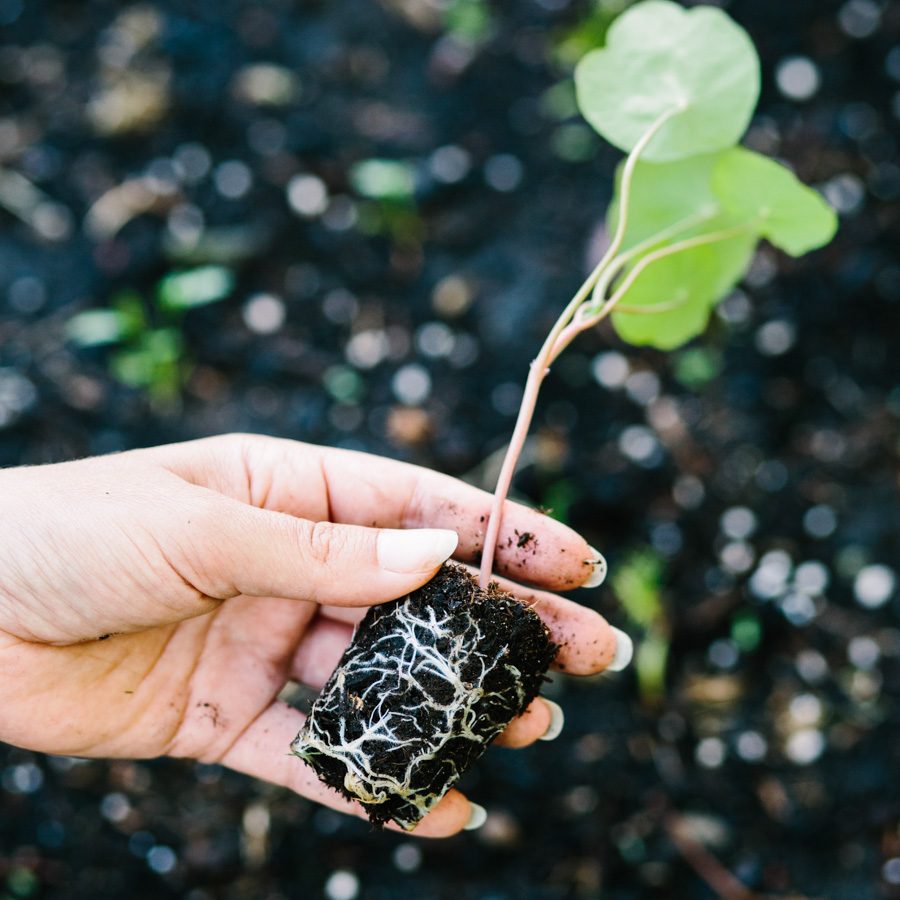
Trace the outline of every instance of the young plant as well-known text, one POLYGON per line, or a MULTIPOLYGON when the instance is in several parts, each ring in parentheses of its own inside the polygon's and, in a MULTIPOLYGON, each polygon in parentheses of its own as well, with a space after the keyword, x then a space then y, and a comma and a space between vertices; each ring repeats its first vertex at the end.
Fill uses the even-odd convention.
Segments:
MULTIPOLYGON (((532 622, 527 628, 498 627, 497 610, 503 604, 491 579, 504 502, 532 419, 540 387, 555 360, 577 335, 610 317, 617 334, 627 342, 672 350, 703 331, 712 309, 744 275, 760 237, 794 257, 827 243, 836 229, 835 215, 818 194, 800 183, 786 167, 737 145, 749 122, 759 94, 759 61, 748 35, 720 10, 703 6, 688 11, 667 0, 647 0, 630 8, 610 26, 605 47, 586 54, 575 74, 579 108, 590 125, 627 155, 617 174, 615 196, 608 215, 610 246, 552 327, 530 369, 516 425, 500 472, 484 542, 478 590, 462 569, 447 567, 428 585, 402 599, 369 611, 291 748, 327 783, 364 805, 376 824, 392 819, 409 829, 431 808, 502 729, 532 699, 555 651, 535 611, 519 606, 517 623, 532 622)), ((654 654, 645 653, 647 691, 658 697, 665 666, 666 636, 661 628, 654 654)), ((658 605, 658 592, 646 590, 649 576, 644 565, 633 596, 658 605)), ((658 616, 640 607, 649 627, 658 625, 658 616)))
POLYGON ((233 289, 234 278, 230 270, 217 266, 204 266, 167 275, 157 284, 151 311, 135 291, 124 291, 114 297, 108 308, 87 310, 72 317, 67 324, 68 337, 76 345, 84 348, 108 346, 112 348, 108 358, 110 371, 114 378, 125 385, 147 391, 153 404, 165 409, 176 403, 191 367, 185 353, 181 325, 188 310, 224 299, 233 289))
POLYGON ((642 631, 634 663, 638 692, 643 703, 649 707, 657 707, 664 699, 670 638, 668 620, 663 602, 661 585, 663 573, 663 565, 661 557, 649 547, 635 550, 623 562, 613 578, 612 587, 630 622, 642 631))
POLYGON ((554 361, 578 334, 610 317, 617 334, 626 342, 671 350, 703 332, 713 307, 742 279, 761 237, 789 255, 800 256, 829 242, 838 227, 835 214, 819 194, 801 183, 787 167, 736 144, 745 132, 757 102, 760 84, 759 61, 749 36, 722 11, 708 6, 687 10, 668 0, 647 0, 628 9, 609 28, 606 47, 589 52, 575 68, 578 105, 586 120, 608 141, 629 154, 617 171, 615 196, 608 213, 610 246, 552 327, 531 367, 514 431, 499 476, 485 540, 480 576, 482 588, 490 582, 504 502, 533 416, 540 387, 554 361))

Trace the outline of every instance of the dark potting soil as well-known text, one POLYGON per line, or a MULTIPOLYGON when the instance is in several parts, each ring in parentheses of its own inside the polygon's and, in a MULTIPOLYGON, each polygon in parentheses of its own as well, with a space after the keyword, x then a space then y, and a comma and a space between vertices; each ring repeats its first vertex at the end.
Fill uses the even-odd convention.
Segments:
POLYGON ((558 649, 538 615, 493 583, 484 591, 465 569, 448 563, 426 585, 400 599, 370 609, 355 632, 353 640, 319 696, 304 727, 292 745, 293 752, 312 766, 322 781, 346 797, 361 801, 374 825, 392 820, 411 830, 473 764, 513 718, 522 713, 537 694, 558 649))

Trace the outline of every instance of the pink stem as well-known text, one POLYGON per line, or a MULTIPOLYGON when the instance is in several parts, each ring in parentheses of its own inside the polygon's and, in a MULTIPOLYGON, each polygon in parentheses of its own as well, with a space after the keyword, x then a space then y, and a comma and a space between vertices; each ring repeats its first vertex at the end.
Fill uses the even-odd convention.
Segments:
POLYGON ((480 587, 486 588, 490 582, 502 518, 504 504, 532 421, 540 388, 551 363, 579 332, 591 326, 594 320, 576 316, 578 309, 586 299, 609 263, 614 260, 624 240, 627 220, 632 175, 641 153, 666 122, 682 108, 676 107, 664 113, 654 122, 628 155, 623 172, 619 219, 613 239, 605 254, 563 312, 544 342, 540 352, 531 365, 513 434, 505 455, 493 497, 482 553, 479 578, 480 587))
POLYGON ((503 505, 508 494, 517 463, 522 451, 534 413, 540 387, 549 370, 547 366, 548 358, 552 346, 547 342, 539 355, 531 364, 526 385, 512 437, 503 462, 493 497, 483 549, 479 579, 480 586, 485 589, 490 582, 493 570, 493 564, 502 518, 503 505))

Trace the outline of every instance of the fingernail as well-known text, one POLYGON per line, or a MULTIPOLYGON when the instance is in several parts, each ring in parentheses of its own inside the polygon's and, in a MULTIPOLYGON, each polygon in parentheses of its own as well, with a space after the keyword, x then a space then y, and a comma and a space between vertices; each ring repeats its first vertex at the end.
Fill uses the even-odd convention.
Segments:
POLYGON ((551 741, 557 738, 563 729, 565 720, 564 713, 561 707, 553 701, 542 698, 550 709, 551 719, 546 732, 541 736, 540 740, 545 741, 551 741))
POLYGON ((615 627, 611 626, 616 638, 616 645, 615 654, 613 660, 607 668, 607 670, 617 672, 622 670, 631 662, 633 655, 633 641, 626 633, 615 627))
POLYGON ((404 574, 416 573, 436 569, 452 555, 458 545, 458 535, 453 530, 437 529, 415 529, 405 530, 385 529, 380 532, 377 539, 377 556, 380 567, 388 571, 404 574))
POLYGON ((603 555, 595 548, 591 547, 592 557, 586 561, 593 567, 592 574, 582 586, 584 588, 592 588, 600 586, 605 580, 607 572, 607 564, 603 555))
POLYGON ((470 801, 470 812, 469 819, 462 829, 468 831, 475 830, 483 826, 487 818, 487 812, 485 808, 477 804, 470 801))

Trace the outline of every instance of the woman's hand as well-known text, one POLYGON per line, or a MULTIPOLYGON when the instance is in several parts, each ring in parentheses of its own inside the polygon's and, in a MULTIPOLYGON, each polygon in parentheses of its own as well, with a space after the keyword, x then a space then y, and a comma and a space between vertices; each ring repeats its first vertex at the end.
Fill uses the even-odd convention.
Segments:
MULTIPOLYGON (((366 606, 396 598, 425 583, 450 555, 470 563, 478 558, 490 495, 428 470, 363 454, 250 435, 233 435, 61 464, 0 471, 0 740, 51 754, 99 757, 187 757, 220 764, 281 785, 341 811, 362 815, 362 809, 323 786, 312 771, 286 752, 305 717, 276 698, 289 680, 320 688, 335 666, 366 606)), ((497 558, 499 571, 542 589, 567 589, 602 580, 603 558, 570 529, 535 511, 507 503, 497 558), (535 535, 521 548, 519 536, 535 535)), ((556 664, 570 674, 589 674, 628 663, 631 642, 591 610, 540 590, 504 584, 541 614, 561 648, 556 664)), ((559 729, 561 713, 540 698, 510 726, 498 742, 520 747, 559 729)), ((417 835, 452 835, 480 815, 455 789, 418 825, 417 835)))

